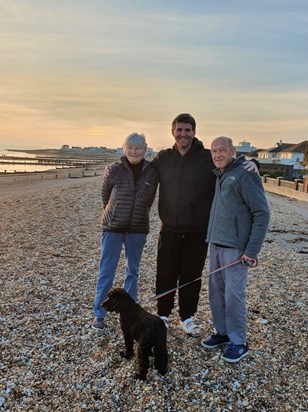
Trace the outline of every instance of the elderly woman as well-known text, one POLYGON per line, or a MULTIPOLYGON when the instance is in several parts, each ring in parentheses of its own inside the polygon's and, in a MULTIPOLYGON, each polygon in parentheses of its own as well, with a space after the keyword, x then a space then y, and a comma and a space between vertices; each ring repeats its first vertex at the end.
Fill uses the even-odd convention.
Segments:
POLYGON ((108 166, 105 170, 103 178, 102 191, 103 212, 102 221, 102 251, 94 303, 94 312, 95 318, 91 326, 96 329, 101 329, 105 327, 104 320, 106 312, 100 304, 106 299, 108 292, 112 287, 123 244, 125 249, 126 263, 126 270, 124 288, 135 301, 137 297, 139 266, 143 249, 149 229, 149 211, 154 199, 158 183, 158 177, 156 172, 148 161, 144 158, 147 148, 145 137, 141 134, 132 133, 125 140, 123 145, 124 155, 119 161, 108 166))

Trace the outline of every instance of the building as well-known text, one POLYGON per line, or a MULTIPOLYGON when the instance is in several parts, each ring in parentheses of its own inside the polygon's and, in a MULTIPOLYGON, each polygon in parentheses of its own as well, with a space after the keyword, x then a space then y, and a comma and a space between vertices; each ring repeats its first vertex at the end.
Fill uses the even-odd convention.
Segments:
POLYGON ((121 156, 123 156, 124 152, 123 153, 123 148, 117 148, 115 152, 116 155, 120 157, 121 156))
POLYGON ((291 147, 285 149, 280 152, 280 163, 283 164, 293 164, 294 168, 297 169, 301 169, 301 163, 303 163, 305 150, 308 145, 308 141, 304 141, 300 143, 292 145, 291 147))
POLYGON ((265 172, 268 170, 281 170, 281 175, 285 177, 290 179, 296 177, 300 177, 303 173, 304 168, 302 163, 304 159, 305 151, 308 145, 308 141, 307 140, 297 144, 289 143, 283 143, 281 139, 276 145, 276 147, 265 150, 260 151, 258 155, 258 160, 261 165, 261 169, 265 172))
POLYGON ((235 146, 236 150, 236 152, 237 156, 255 151, 257 148, 253 146, 251 146, 251 143, 244 140, 244 141, 241 142, 240 141, 238 146, 235 146))
POLYGON ((261 151, 258 155, 258 159, 260 163, 267 163, 289 165, 293 165, 295 169, 301 169, 302 167, 301 163, 303 162, 305 150, 308 144, 307 140, 297 144, 291 143, 284 143, 280 140, 276 147, 261 151))
POLYGON ((104 154, 106 152, 106 148, 100 147, 96 147, 90 146, 92 147, 84 147, 83 151, 90 154, 104 154))
POLYGON ((277 143, 275 147, 261 151, 258 155, 258 161, 261 163, 281 163, 280 160, 280 152, 281 152, 295 145, 294 143, 283 143, 281 139, 280 142, 277 143))

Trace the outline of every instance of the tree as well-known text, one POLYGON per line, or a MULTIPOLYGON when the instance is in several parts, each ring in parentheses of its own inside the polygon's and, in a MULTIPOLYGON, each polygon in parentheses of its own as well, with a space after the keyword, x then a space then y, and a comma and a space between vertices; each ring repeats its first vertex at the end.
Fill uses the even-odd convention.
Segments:
POLYGON ((303 167, 307 167, 308 165, 308 141, 306 141, 304 152, 304 156, 303 161, 302 163, 303 167))

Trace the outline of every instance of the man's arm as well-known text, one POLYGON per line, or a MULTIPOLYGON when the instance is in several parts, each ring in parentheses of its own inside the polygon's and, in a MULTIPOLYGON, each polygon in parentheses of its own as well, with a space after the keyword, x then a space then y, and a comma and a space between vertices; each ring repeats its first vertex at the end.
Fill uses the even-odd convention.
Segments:
POLYGON ((252 216, 252 224, 250 236, 245 249, 243 256, 248 259, 256 259, 258 254, 260 251, 267 232, 270 218, 270 212, 263 185, 259 175, 250 172, 246 172, 242 187, 242 196, 252 216))

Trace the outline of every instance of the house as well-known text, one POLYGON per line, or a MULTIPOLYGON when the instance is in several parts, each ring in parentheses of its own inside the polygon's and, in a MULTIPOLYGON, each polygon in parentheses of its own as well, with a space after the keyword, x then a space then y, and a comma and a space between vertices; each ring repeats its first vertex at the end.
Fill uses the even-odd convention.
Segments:
POLYGON ((247 160, 251 160, 253 159, 258 160, 259 153, 264 151, 264 149, 259 149, 252 151, 246 154, 245 155, 245 156, 247 160))
POLYGON ((297 144, 289 143, 284 143, 280 140, 276 147, 266 150, 261 151, 258 155, 258 159, 260 163, 267 163, 285 165, 291 165, 297 170, 301 170, 302 166, 301 164, 304 158, 305 149, 308 144, 307 140, 297 144))
POLYGON ((91 147, 84 148, 84 151, 95 154, 103 154, 107 151, 101 147, 95 147, 91 146, 91 147))
POLYGON ((293 165, 294 169, 299 170, 303 169, 301 163, 303 162, 305 150, 308 144, 307 140, 298 144, 294 144, 294 145, 281 151, 280 154, 280 163, 286 165, 293 165))
POLYGON ((72 146, 71 149, 71 151, 78 152, 82 152, 82 148, 78 146, 72 146))
POLYGON ((276 163, 280 163, 280 152, 289 148, 295 145, 294 143, 283 143, 281 139, 276 145, 276 147, 264 150, 258 153, 258 161, 261 163, 269 163, 273 164, 276 163))
POLYGON ((115 155, 121 157, 119 156, 123 156, 124 153, 123 148, 117 148, 115 151, 115 155))
POLYGON ((284 143, 280 140, 276 147, 266 150, 262 150, 258 155, 258 160, 261 165, 261 168, 264 173, 271 170, 275 170, 280 171, 281 176, 283 176, 287 179, 291 179, 302 175, 303 171, 303 167, 302 164, 304 157, 305 150, 308 144, 308 141, 304 141, 300 143, 296 144, 288 143, 284 143))

